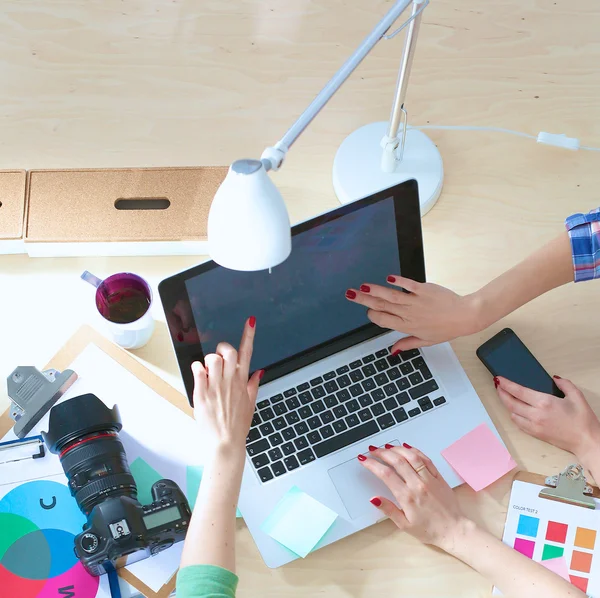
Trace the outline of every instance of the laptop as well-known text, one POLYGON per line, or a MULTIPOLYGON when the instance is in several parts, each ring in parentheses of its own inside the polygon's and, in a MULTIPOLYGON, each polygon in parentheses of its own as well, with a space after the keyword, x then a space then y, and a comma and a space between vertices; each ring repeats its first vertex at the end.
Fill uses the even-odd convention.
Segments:
POLYGON ((399 274, 424 283, 425 271, 417 181, 409 181, 320 215, 292 227, 292 256, 271 271, 247 272, 231 271, 209 261, 165 280, 158 287, 188 397, 192 397, 193 383, 190 365, 214 350, 221 340, 238 347, 245 319, 253 314, 258 320, 251 370, 265 369, 252 425, 246 441, 247 457, 238 506, 266 564, 274 569, 298 557, 261 530, 261 526, 284 495, 295 485, 334 511, 340 516, 316 548, 320 548, 376 523, 382 515, 368 500, 376 494, 395 499, 380 481, 360 465, 356 455, 368 453, 368 446, 407 443, 427 453, 451 487, 463 483, 439 453, 483 421, 500 437, 449 344, 412 350, 393 356, 390 349, 401 334, 378 327, 369 321, 366 308, 345 299, 345 290, 365 284, 386 284, 386 276, 399 274))

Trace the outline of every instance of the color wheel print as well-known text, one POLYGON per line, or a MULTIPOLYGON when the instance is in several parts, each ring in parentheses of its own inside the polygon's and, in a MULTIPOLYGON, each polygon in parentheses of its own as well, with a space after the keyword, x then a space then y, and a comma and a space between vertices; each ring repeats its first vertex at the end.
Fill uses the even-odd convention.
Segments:
POLYGON ((54 481, 43 480, 24 483, 9 492, 0 500, 0 586, 3 596, 12 596, 22 598, 94 598, 98 592, 99 579, 88 574, 76 558, 73 548, 75 535, 80 532, 85 521, 67 487, 54 481))

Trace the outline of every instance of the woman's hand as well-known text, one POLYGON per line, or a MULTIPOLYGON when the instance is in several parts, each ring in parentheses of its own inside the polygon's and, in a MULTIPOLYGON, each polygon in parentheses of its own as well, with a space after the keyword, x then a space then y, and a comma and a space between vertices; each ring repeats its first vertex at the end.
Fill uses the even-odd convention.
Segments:
POLYGON ((589 464, 591 455, 600 453, 600 422, 581 392, 571 381, 555 376, 555 383, 566 396, 562 399, 552 395, 538 392, 514 383, 504 378, 494 379, 499 397, 511 414, 511 418, 521 430, 532 436, 575 454, 587 468, 594 470, 593 465, 589 464))
POLYGON ((217 346, 216 353, 205 356, 204 364, 195 361, 192 366, 195 383, 193 398, 196 419, 204 429, 213 449, 223 446, 234 445, 238 447, 244 447, 254 412, 259 382, 265 370, 257 371, 248 379, 255 332, 256 318, 252 317, 246 322, 238 352, 228 343, 221 343, 217 346))
POLYGON ((481 323, 479 303, 475 295, 461 296, 446 288, 432 283, 421 283, 399 276, 388 276, 387 282, 399 288, 394 289, 374 284, 362 284, 359 289, 347 289, 346 298, 368 308, 367 317, 378 326, 398 331, 410 335, 394 343, 392 351, 402 351, 448 341, 458 337, 474 333, 485 327, 481 323), (400 288, 409 292, 403 292, 400 288))
POLYGON ((406 445, 399 447, 386 444, 384 450, 369 446, 371 457, 359 456, 361 463, 388 486, 401 508, 384 497, 375 497, 370 501, 384 513, 402 530, 407 532, 424 543, 431 544, 449 551, 469 522, 461 512, 453 491, 441 476, 431 460, 418 450, 406 445))

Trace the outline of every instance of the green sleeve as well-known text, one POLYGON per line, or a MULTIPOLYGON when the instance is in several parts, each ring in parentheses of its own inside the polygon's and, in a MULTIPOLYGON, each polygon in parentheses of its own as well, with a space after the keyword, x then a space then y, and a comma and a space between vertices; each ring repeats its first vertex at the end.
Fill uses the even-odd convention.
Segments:
POLYGON ((176 593, 176 598, 235 598, 235 595, 238 582, 238 577, 233 573, 226 569, 217 566, 209 565, 192 565, 180 569, 177 576, 176 593))

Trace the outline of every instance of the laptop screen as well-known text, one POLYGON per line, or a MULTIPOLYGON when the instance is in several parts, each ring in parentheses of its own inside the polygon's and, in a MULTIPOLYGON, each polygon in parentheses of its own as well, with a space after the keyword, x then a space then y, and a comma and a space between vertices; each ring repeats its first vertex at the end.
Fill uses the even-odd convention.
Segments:
MULTIPOLYGON (((184 295, 196 332, 202 356, 215 351, 219 342, 225 341, 237 348, 245 320, 253 314, 257 319, 257 329, 251 370, 266 369, 264 381, 268 381, 333 352, 318 349, 337 347, 340 340, 354 336, 350 345, 380 334, 383 330, 369 322, 365 308, 346 299, 344 294, 348 288, 358 289, 362 283, 386 285, 386 276, 402 274, 418 280, 424 279, 420 222, 416 184, 412 184, 414 200, 407 201, 405 186, 402 206, 397 193, 382 193, 340 208, 293 228, 291 257, 270 271, 242 272, 226 269, 211 262, 198 267, 199 272, 188 271, 179 294, 184 295)), ((179 342, 169 322, 176 349, 179 342)), ((165 299, 162 282, 161 297, 165 299)))

